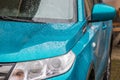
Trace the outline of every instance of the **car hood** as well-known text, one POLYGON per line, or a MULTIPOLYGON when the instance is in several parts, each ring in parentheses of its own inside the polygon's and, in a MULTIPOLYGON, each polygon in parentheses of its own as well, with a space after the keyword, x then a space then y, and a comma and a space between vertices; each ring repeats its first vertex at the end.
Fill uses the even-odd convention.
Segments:
POLYGON ((30 23, 18 22, 0 21, 0 62, 18 62, 22 61, 37 60, 47 58, 49 58, 65 54, 66 53, 72 49, 72 48, 76 43, 80 37, 82 32, 80 28, 82 28, 79 26, 83 23, 69 23, 71 24, 63 23, 56 24, 46 23, 30 23))

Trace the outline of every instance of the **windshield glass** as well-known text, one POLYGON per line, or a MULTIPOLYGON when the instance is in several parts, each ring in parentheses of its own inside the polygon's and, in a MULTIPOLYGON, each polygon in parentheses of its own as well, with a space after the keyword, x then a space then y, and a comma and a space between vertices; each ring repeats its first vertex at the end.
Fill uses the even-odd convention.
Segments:
POLYGON ((9 17, 20 20, 31 20, 35 22, 49 22, 54 21, 54 22, 58 21, 62 22, 66 21, 67 22, 72 22, 76 20, 76 9, 75 11, 76 7, 75 0, 0 0, 0 16, 7 17, 9 17))

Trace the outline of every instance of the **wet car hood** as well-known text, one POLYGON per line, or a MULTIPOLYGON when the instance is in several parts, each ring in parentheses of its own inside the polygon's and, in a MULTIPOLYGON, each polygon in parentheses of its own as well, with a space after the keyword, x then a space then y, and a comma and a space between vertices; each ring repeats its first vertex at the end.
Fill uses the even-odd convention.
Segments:
POLYGON ((53 57, 65 54, 66 53, 72 49, 72 48, 80 37, 81 30, 79 25, 82 23, 74 23, 66 24, 68 23, 57 24, 53 24, 47 23, 49 24, 43 23, 30 23, 16 22, 0 21, 0 62, 18 62, 23 61, 36 60, 53 57))

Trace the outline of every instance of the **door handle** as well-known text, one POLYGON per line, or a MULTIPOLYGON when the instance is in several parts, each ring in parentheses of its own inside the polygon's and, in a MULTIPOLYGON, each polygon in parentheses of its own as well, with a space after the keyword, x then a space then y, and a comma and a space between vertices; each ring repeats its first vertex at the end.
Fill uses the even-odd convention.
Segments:
POLYGON ((104 31, 107 27, 106 23, 105 25, 104 23, 102 28, 104 31))

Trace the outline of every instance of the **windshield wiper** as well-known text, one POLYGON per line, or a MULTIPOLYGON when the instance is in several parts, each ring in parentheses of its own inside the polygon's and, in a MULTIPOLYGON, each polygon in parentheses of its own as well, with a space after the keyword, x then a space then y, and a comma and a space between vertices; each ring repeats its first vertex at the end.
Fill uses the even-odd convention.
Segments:
POLYGON ((0 16, 0 20, 1 20, 5 21, 3 20, 8 21, 16 21, 29 22, 34 22, 31 20, 27 20, 20 18, 7 16, 0 16))
POLYGON ((7 16, 0 16, 0 20, 4 20, 11 21, 15 21, 15 19, 7 16))
POLYGON ((19 17, 14 17, 4 16, 0 16, 0 20, 7 21, 13 21, 22 22, 26 22, 39 23, 47 23, 45 22, 34 22, 32 19, 30 20, 23 19, 26 17, 23 18, 19 17))

